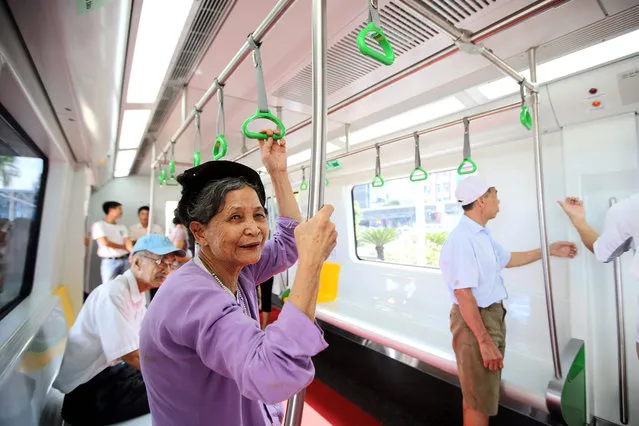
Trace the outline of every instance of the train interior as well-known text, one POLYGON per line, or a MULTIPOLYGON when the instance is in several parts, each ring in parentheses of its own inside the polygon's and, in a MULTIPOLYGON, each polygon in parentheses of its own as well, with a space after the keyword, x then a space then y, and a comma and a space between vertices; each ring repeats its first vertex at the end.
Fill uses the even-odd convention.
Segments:
MULTIPOLYGON (((377 0, 377 10, 396 59, 388 66, 359 52, 355 38, 369 22, 369 1, 326 1, 326 120, 324 202, 335 206, 334 219, 340 238, 325 267, 316 314, 331 346, 316 358, 317 380, 368 420, 354 420, 335 410, 323 414, 309 391, 302 424, 461 425, 461 396, 449 325, 450 300, 438 263, 440 247, 463 213, 455 198, 466 135, 478 173, 499 190, 500 215, 490 224, 494 237, 513 252, 541 246, 540 212, 549 241, 580 239, 557 203, 569 194, 583 198, 591 223, 600 229, 609 205, 639 191, 639 2, 631 0, 377 0), (467 51, 428 18, 433 11, 454 27, 462 29, 538 87, 541 150, 521 118, 522 107, 531 101, 516 82, 479 54, 467 51), (411 175, 418 165, 428 176, 411 175)), ((194 165, 194 152, 211 161, 223 111, 226 158, 259 170, 267 189, 270 220, 277 216, 276 202, 254 140, 243 137, 242 125, 261 101, 255 63, 243 48, 249 34, 261 32, 261 59, 268 106, 285 123, 289 173, 302 213, 309 214, 309 193, 313 188, 313 108, 312 1, 171 0, 0 0, 0 244, 0 425, 59 425, 60 396, 52 387, 63 354, 68 330, 83 304, 83 294, 100 284, 99 259, 89 231, 92 223, 103 218, 102 202, 114 200, 123 204, 122 224, 136 224, 138 206, 151 205, 151 220, 169 233, 180 189, 171 178, 194 165), (224 74, 223 92, 214 83, 224 74)), ((541 262, 503 272, 507 288, 507 348, 502 378, 500 414, 490 424, 639 425, 639 388, 639 362, 636 341, 639 288, 627 268, 631 254, 622 255, 620 265, 601 264, 579 243, 579 255, 570 261, 552 258, 547 280, 541 262)), ((277 309, 294 280, 295 267, 276 277, 272 297, 277 309)), ((126 424, 151 425, 150 415, 126 424)))

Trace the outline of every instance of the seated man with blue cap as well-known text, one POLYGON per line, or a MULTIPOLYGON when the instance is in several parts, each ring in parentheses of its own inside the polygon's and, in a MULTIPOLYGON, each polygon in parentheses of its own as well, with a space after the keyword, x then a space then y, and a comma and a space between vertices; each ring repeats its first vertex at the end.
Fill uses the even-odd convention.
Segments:
POLYGON ((140 372, 139 345, 140 326, 146 311, 146 300, 144 292, 160 286, 169 274, 179 266, 175 256, 185 257, 184 251, 176 248, 165 235, 151 234, 138 239, 131 253, 130 269, 109 282, 97 287, 88 297, 70 331, 60 371, 53 386, 65 394, 62 410, 62 418, 73 425, 106 425, 131 419, 149 413, 146 389, 140 372))

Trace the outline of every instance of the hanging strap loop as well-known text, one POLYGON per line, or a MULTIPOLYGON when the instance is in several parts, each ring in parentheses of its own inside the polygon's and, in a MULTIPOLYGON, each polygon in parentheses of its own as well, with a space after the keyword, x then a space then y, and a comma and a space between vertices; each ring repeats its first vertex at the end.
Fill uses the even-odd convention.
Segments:
POLYGON ((415 167, 410 175, 409 179, 413 182, 423 181, 428 178, 428 174, 421 166, 421 159, 419 141, 419 132, 414 132, 415 148, 415 167))
POLYGON ((382 187, 384 184, 384 180, 381 175, 381 167, 380 152, 380 148, 379 144, 375 144, 376 152, 376 157, 375 176, 371 184, 374 187, 382 187))
POLYGON ((196 137, 194 141, 194 159, 193 166, 196 167, 201 163, 202 138, 201 131, 201 110, 197 108, 194 108, 195 121, 196 129, 196 137))
POLYGON ((225 125, 224 102, 224 89, 225 85, 219 82, 216 77, 215 82, 218 88, 217 92, 218 106, 218 110, 216 127, 216 131, 218 135, 225 135, 225 125), (220 129, 220 123, 221 125, 221 132, 220 129))
POLYGON ((175 141, 171 141, 171 146, 168 177, 165 177, 164 184, 168 186, 177 186, 178 184, 176 178, 176 172, 175 149, 175 141))
POLYGON ((368 10, 369 24, 361 30, 356 39, 358 47, 361 53, 374 59, 385 65, 392 65, 395 59, 395 55, 393 50, 382 29, 381 20, 378 9, 378 4, 377 0, 368 0, 368 10), (366 45, 366 38, 369 33, 372 37, 376 41, 383 50, 383 54, 374 49, 373 49, 366 45))
POLYGON ((381 20, 378 9, 378 1, 376 0, 369 0, 368 5, 368 10, 369 22, 370 22, 374 23, 377 28, 381 28, 382 27, 381 20))
POLYGON ((302 168, 302 180, 300 186, 300 190, 307 190, 308 188, 308 184, 305 177, 305 168, 302 168))
POLYGON ((521 124, 528 130, 531 130, 533 124, 531 114, 526 104, 525 95, 525 87, 524 87, 526 80, 522 79, 521 83, 519 81, 520 89, 521 105, 520 120, 521 124))
POLYGON ((256 81, 258 104, 258 108, 256 114, 246 119, 242 126, 243 134, 250 139, 268 139, 267 135, 262 133, 252 132, 248 130, 248 124, 253 121, 260 118, 269 120, 275 124, 279 130, 279 134, 275 134, 272 136, 274 140, 279 140, 285 136, 286 130, 282 122, 270 112, 268 105, 267 93, 264 80, 260 50, 261 43, 256 42, 251 33, 248 37, 248 42, 253 51, 253 61, 256 72, 256 81))
POLYGON ((217 133, 212 153, 213 160, 218 160, 222 158, 227 154, 228 146, 225 135, 225 126, 224 103, 224 93, 223 95, 224 84, 219 83, 218 79, 216 77, 215 82, 218 88, 217 92, 218 98, 218 111, 216 123, 216 133, 217 133))
POLYGON ((459 166, 457 170, 459 175, 467 175, 475 173, 477 169, 475 162, 471 159, 471 151, 469 129, 469 121, 467 117, 463 117, 464 133, 463 159, 459 166), (470 169, 464 170, 465 166, 470 166, 470 169))
MULTIPOLYGON (((160 172, 159 176, 158 177, 158 182, 160 186, 164 186, 166 182, 167 176, 167 171, 166 167, 163 167, 160 172)), ((167 152, 163 153, 163 159, 161 163, 161 165, 166 165, 167 163, 167 155, 166 153, 167 152)))

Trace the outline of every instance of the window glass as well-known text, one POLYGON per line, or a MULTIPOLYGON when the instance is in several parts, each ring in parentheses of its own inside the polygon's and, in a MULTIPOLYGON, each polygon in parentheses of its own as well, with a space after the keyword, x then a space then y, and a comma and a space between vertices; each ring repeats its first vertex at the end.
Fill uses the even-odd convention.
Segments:
POLYGON ((44 156, 17 125, 4 109, 0 105, 0 317, 4 316, 9 310, 30 293, 34 274, 42 204, 47 163, 44 156))
POLYGON ((363 260, 438 268, 441 247, 449 233, 458 223, 463 211, 456 201, 454 195, 457 185, 463 178, 454 170, 429 173, 428 180, 413 183, 407 178, 389 180, 381 187, 375 188, 368 184, 353 186, 352 197, 356 243, 356 253, 359 259, 363 260))

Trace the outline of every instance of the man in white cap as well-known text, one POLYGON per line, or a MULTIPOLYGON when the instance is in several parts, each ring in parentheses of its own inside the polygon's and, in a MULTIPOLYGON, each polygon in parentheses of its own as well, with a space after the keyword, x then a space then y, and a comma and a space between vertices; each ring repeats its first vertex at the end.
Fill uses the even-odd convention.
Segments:
MULTIPOLYGON (((603 230, 601 235, 589 225, 585 218, 585 211, 582 200, 575 197, 568 197, 562 202, 558 202, 578 232, 585 247, 594 254, 598 261, 607 263, 615 259, 631 249, 636 251, 636 246, 639 240, 639 192, 613 205, 606 213, 603 230)), ((635 277, 639 278, 639 253, 635 253, 630 270, 635 277)), ((639 358, 639 316, 636 328, 636 351, 639 358)))
MULTIPOLYGON (((464 426, 488 426, 490 416, 496 415, 498 410, 501 376, 505 346, 505 310, 502 301, 508 297, 501 273, 504 268, 523 266, 541 259, 541 249, 522 252, 509 252, 495 241, 486 225, 489 220, 494 219, 499 211, 499 201, 496 188, 489 186, 480 176, 470 176, 459 183, 455 195, 465 211, 458 225, 451 233, 443 245, 440 256, 440 267, 453 304, 450 316, 453 344, 463 398, 463 408, 464 426)), ((554 256, 572 258, 577 254, 576 245, 570 242, 557 242, 550 245, 550 254, 554 256)))
POLYGON ((179 266, 175 256, 183 257, 185 253, 174 246, 166 236, 152 234, 139 238, 132 250, 130 269, 92 291, 88 297, 70 331, 59 374, 53 386, 65 394, 62 410, 62 418, 73 425, 97 425, 117 423, 150 413, 145 386, 140 372, 139 339, 141 323, 146 310, 146 301, 143 293, 153 288, 158 288, 169 274, 179 266))

